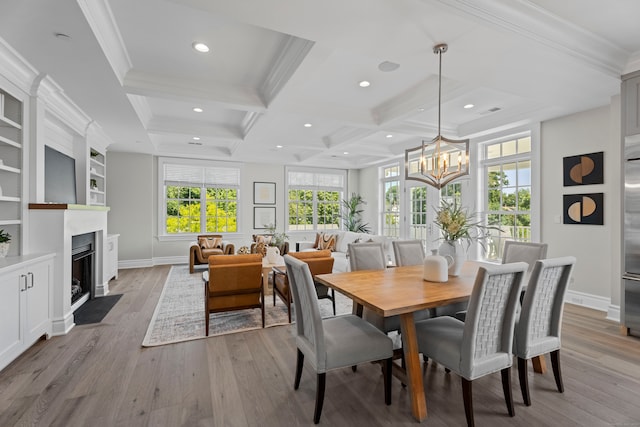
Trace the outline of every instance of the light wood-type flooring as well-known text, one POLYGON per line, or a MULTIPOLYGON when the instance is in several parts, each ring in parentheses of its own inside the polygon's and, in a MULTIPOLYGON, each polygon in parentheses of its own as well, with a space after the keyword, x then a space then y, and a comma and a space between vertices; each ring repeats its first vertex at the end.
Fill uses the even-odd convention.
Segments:
MULTIPOLYGON (((110 283, 111 292, 125 294, 101 324, 76 326, 68 335, 40 341, 0 373, 0 426, 275 426, 312 425, 315 390, 315 375, 308 366, 304 369, 300 390, 293 391, 295 356, 294 329, 288 325, 152 348, 142 348, 141 343, 170 268, 170 266, 120 270, 119 279, 110 283)), ((477 426, 640 426, 640 339, 622 336, 616 323, 605 320, 603 313, 566 304, 563 329, 563 348, 561 354, 565 393, 557 393, 551 371, 544 375, 529 373, 533 406, 523 406, 515 366, 511 371, 516 416, 512 418, 507 415, 498 373, 474 382, 475 417, 477 426)), ((394 378, 392 406, 384 406, 382 372, 377 364, 365 364, 355 373, 349 368, 328 373, 324 408, 320 424, 328 426, 414 426, 407 390, 394 378)), ((429 363, 425 378, 428 418, 421 424, 431 426, 465 426, 460 379, 439 366, 429 363)))

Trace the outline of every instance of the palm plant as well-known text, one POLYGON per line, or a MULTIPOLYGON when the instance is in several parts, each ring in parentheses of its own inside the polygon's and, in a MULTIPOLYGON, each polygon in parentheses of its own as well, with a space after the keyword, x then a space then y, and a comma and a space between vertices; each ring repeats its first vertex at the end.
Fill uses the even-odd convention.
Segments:
POLYGON ((344 227, 347 231, 366 233, 371 233, 368 223, 363 223, 362 216, 363 209, 360 208, 361 205, 365 205, 366 203, 360 195, 355 193, 352 193, 350 198, 341 200, 341 212, 339 216, 342 219, 344 227))

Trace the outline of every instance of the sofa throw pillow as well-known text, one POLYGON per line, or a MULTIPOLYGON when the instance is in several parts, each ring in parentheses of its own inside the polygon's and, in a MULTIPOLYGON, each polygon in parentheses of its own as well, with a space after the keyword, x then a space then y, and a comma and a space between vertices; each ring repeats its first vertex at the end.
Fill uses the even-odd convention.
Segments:
POLYGON ((200 237, 199 240, 199 246, 203 249, 209 249, 222 248, 222 238, 216 237, 200 237))
POLYGON ((317 248, 319 250, 323 250, 328 249, 332 251, 335 251, 336 240, 336 236, 335 235, 325 234, 321 234, 319 237, 317 248))

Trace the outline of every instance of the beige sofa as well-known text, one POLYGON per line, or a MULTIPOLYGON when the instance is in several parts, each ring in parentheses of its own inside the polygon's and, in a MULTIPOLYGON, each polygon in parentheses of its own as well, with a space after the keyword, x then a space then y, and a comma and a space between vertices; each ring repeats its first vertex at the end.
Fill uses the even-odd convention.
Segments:
MULTIPOLYGON (((324 234, 332 234, 336 236, 336 243, 331 255, 334 258, 333 273, 350 271, 350 267, 349 260, 347 256, 348 244, 352 243, 373 241, 383 243, 383 246, 387 260, 390 265, 395 260, 391 238, 384 236, 346 231, 331 231, 324 234)), ((311 241, 307 242, 298 242, 298 250, 303 251, 318 250, 314 246, 314 242, 311 241)))

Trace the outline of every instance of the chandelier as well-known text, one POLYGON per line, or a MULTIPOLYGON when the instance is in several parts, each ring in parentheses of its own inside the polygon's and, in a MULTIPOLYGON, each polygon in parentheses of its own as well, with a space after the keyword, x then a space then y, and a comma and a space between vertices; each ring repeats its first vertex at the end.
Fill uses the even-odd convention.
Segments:
POLYGON ((439 44, 433 47, 433 52, 439 56, 438 95, 438 121, 437 136, 431 141, 423 140, 421 146, 405 150, 405 179, 419 181, 440 189, 453 180, 469 173, 469 140, 454 140, 441 136, 441 96, 442 54, 448 50, 448 44, 439 44))

